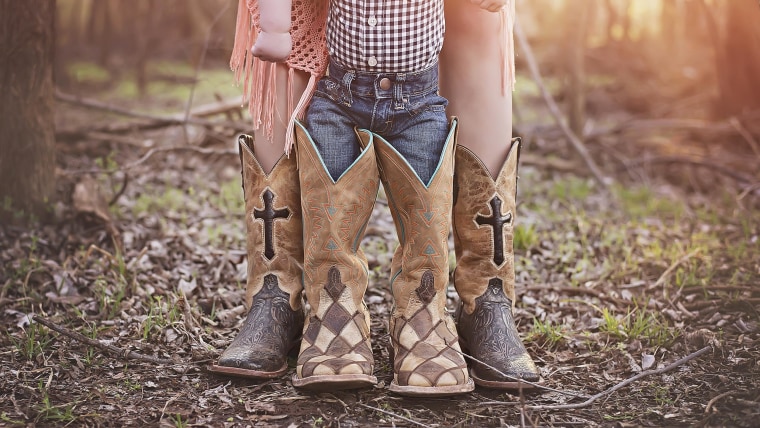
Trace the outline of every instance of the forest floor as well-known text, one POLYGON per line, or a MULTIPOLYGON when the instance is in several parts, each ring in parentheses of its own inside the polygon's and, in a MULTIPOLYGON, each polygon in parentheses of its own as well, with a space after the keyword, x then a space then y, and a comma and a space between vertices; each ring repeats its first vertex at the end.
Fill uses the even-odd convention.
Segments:
MULTIPOLYGON (((276 426, 311 427, 364 426, 755 426, 760 415, 760 234, 759 160, 735 133, 735 146, 709 133, 629 129, 587 139, 591 153, 614 183, 608 193, 592 179, 552 125, 532 120, 544 109, 536 99, 517 98, 518 130, 527 137, 520 174, 515 244, 518 298, 516 316, 520 332, 549 389, 525 393, 482 389, 455 398, 413 399, 393 395, 386 388, 393 376, 389 367, 387 321, 392 301, 388 288, 389 265, 396 234, 381 190, 363 245, 373 273, 365 300, 371 311, 377 387, 350 392, 312 393, 293 388, 289 375, 262 382, 220 377, 205 370, 233 339, 245 316, 244 292, 247 263, 240 173, 233 132, 223 127, 161 127, 110 134, 102 127, 136 120, 57 103, 59 201, 55 203, 53 223, 30 226, 0 225, 0 426, 276 426), (84 336, 76 339, 45 327, 44 321, 84 336), (633 381, 586 404, 585 400, 627 380, 633 381), (694 357, 665 372, 651 373, 689 355, 694 357)), ((184 106, 149 95, 141 101, 94 92, 86 95, 137 111, 182 111, 184 106)), ((198 96, 213 101, 213 91, 197 87, 198 96)), ((626 121, 598 115, 594 119, 617 124, 626 121)), ((450 288, 450 305, 454 307, 457 294, 450 288)), ((632 119, 621 107, 615 114, 632 119)))

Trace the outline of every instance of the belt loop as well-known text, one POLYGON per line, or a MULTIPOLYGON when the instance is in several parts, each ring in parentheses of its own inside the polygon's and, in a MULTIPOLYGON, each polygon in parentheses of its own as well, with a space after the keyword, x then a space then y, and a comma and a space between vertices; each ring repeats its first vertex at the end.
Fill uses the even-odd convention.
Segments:
POLYGON ((407 101, 404 97, 404 84, 406 80, 406 73, 397 73, 395 76, 395 81, 393 87, 393 91, 394 105, 396 109, 402 109, 407 101))
POLYGON ((350 107, 352 103, 351 84, 355 77, 355 70, 346 70, 342 77, 343 90, 345 99, 345 104, 350 107))

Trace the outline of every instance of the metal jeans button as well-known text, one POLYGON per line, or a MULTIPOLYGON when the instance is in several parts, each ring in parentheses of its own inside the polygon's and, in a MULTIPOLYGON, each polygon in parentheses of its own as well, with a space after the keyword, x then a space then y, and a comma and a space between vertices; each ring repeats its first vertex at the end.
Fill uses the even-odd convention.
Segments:
POLYGON ((384 90, 386 90, 390 89, 391 85, 391 83, 390 79, 386 78, 382 78, 379 83, 380 88, 384 90))

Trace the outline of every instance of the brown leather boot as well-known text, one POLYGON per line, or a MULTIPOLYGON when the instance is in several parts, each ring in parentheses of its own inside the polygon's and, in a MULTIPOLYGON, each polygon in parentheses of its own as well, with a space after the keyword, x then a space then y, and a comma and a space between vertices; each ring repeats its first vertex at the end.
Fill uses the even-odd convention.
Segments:
POLYGON ((367 261, 360 247, 366 226, 373 209, 379 185, 372 135, 366 131, 357 133, 364 149, 352 166, 335 183, 329 175, 311 138, 301 124, 296 123, 296 135, 304 226, 304 287, 309 306, 296 371, 293 377, 293 386, 312 389, 348 389, 374 385, 377 381, 373 373, 374 363, 370 340, 370 327, 369 312, 363 300, 368 284, 368 272, 367 261))
POLYGON ((519 383, 520 379, 535 382, 539 381, 539 372, 519 337, 512 314, 515 297, 515 281, 513 239, 513 228, 516 204, 516 185, 520 143, 516 138, 496 180, 492 179, 488 170, 473 152, 462 146, 457 146, 455 176, 454 235, 457 264, 454 277, 455 286, 461 299, 461 304, 456 315, 462 348, 475 358, 497 369, 500 373, 477 362, 472 363, 471 375, 477 385, 500 389, 532 388, 529 384, 519 383))
POLYGON ((447 285, 449 281, 448 256, 448 237, 451 221, 453 154, 455 144, 456 124, 454 120, 438 169, 426 187, 403 158, 388 142, 376 136, 376 149, 381 170, 381 176, 400 241, 392 260, 391 285, 395 306, 390 319, 389 328, 393 349, 394 379, 389 387, 391 391, 408 396, 436 396, 460 394, 472 391, 475 387, 468 375, 466 363, 459 351, 458 338, 454 321, 445 309, 447 285))
POLYGON ((239 147, 242 170, 247 232, 248 275, 247 280, 247 304, 250 309, 244 324, 237 336, 220 357, 217 364, 210 367, 210 371, 227 375, 254 378, 272 378, 284 374, 287 369, 287 353, 298 343, 304 320, 304 315, 301 301, 303 248, 302 243, 302 227, 299 186, 295 160, 282 156, 269 174, 265 174, 254 155, 253 137, 242 134, 239 140, 239 147))

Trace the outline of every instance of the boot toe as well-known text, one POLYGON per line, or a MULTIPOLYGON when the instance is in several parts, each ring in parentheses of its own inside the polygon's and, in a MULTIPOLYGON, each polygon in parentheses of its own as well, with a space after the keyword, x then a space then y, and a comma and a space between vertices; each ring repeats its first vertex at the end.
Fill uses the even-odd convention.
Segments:
POLYGON ((248 370, 266 372, 272 372, 279 371, 285 363, 285 357, 279 355, 248 352, 237 352, 231 355, 222 355, 219 359, 217 364, 220 366, 238 368, 248 370))

